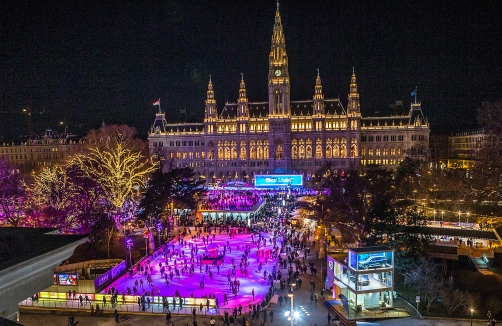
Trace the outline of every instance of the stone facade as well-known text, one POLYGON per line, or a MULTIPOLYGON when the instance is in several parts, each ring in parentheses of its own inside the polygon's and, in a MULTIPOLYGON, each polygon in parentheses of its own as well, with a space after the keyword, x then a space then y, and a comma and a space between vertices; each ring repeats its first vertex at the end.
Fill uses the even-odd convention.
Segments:
POLYGON ((280 174, 284 173, 303 174, 307 185, 317 170, 327 165, 337 170, 356 168, 361 164, 379 164, 393 168, 407 156, 423 158, 427 155, 429 126, 422 113, 420 103, 413 104, 408 114, 395 115, 391 117, 375 117, 365 118, 361 116, 359 94, 355 72, 351 75, 347 105, 345 108, 339 98, 324 98, 319 72, 316 78, 313 98, 309 100, 291 101, 290 96, 290 81, 284 35, 280 13, 277 8, 273 30, 271 50, 269 56, 268 91, 269 97, 267 102, 248 102, 245 81, 241 77, 238 100, 234 103, 227 103, 218 114, 211 77, 208 86, 203 123, 167 123, 164 113, 159 110, 148 136, 151 155, 167 160, 177 167, 191 166, 210 183, 238 180, 252 183, 254 174, 280 174))

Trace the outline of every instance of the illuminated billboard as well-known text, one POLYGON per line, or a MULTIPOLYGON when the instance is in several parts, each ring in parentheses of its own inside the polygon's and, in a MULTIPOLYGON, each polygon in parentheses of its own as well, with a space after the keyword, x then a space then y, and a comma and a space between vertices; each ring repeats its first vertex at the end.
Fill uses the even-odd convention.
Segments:
POLYGON ((303 187, 303 175, 291 175, 281 174, 279 175, 255 175, 255 187, 262 188, 284 188, 289 186, 292 187, 303 187))

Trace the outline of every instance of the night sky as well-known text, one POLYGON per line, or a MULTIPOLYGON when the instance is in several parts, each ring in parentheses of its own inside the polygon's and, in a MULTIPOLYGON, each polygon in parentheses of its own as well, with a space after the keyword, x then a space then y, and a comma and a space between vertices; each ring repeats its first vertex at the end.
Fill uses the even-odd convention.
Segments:
MULTIPOLYGON (((268 61, 276 1, 168 1, 1 1, 0 8, 0 85, 1 137, 8 138, 27 134, 28 124, 23 108, 30 110, 35 132, 46 128, 61 129, 60 121, 73 132, 82 135, 101 124, 125 123, 137 128, 140 135, 145 137, 157 109, 152 104, 158 97, 170 123, 177 121, 180 108, 187 108, 188 120, 202 121, 208 78, 211 73, 219 111, 226 101, 237 101, 241 71, 244 75, 249 101, 267 101, 268 61)), ((358 81, 363 115, 386 112, 389 104, 402 99, 407 109, 412 99, 409 93, 418 85, 418 99, 431 123, 432 133, 444 133, 476 127, 476 109, 482 101, 502 99, 501 43, 502 31, 500 1, 291 1, 281 1, 280 7, 289 61, 292 100, 313 99, 316 69, 320 69, 325 98, 340 97, 346 106, 351 72, 354 65, 358 81)))

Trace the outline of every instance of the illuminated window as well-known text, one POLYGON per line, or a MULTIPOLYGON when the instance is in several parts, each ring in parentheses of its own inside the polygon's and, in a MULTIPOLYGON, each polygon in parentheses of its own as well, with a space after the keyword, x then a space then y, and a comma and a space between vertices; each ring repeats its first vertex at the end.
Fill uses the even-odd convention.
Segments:
POLYGON ((246 147, 246 143, 245 141, 241 141, 240 144, 240 159, 243 160, 247 159, 246 147))

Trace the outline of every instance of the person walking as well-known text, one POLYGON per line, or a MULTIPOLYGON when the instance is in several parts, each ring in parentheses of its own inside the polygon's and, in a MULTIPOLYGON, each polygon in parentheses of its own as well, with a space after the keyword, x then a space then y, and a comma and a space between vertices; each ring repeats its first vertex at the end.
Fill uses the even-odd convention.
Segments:
POLYGON ((271 324, 273 321, 274 313, 273 309, 272 312, 271 310, 269 314, 271 321, 270 319, 271 324))
POLYGON ((74 317, 71 315, 70 315, 67 320, 68 324, 68 326, 73 326, 74 317))
POLYGON ((169 325, 167 324, 171 323, 171 313, 169 309, 168 308, 166 315, 166 325, 169 325))
POLYGON ((90 307, 91 311, 91 316, 95 315, 94 314, 94 306, 95 305, 91 304, 91 309, 90 307))
POLYGON ((113 316, 114 314, 115 322, 115 323, 119 323, 119 314, 117 310, 115 310, 113 316))
POLYGON ((327 320, 328 318, 328 326, 331 322, 331 318, 332 319, 331 315, 328 311, 327 320))

